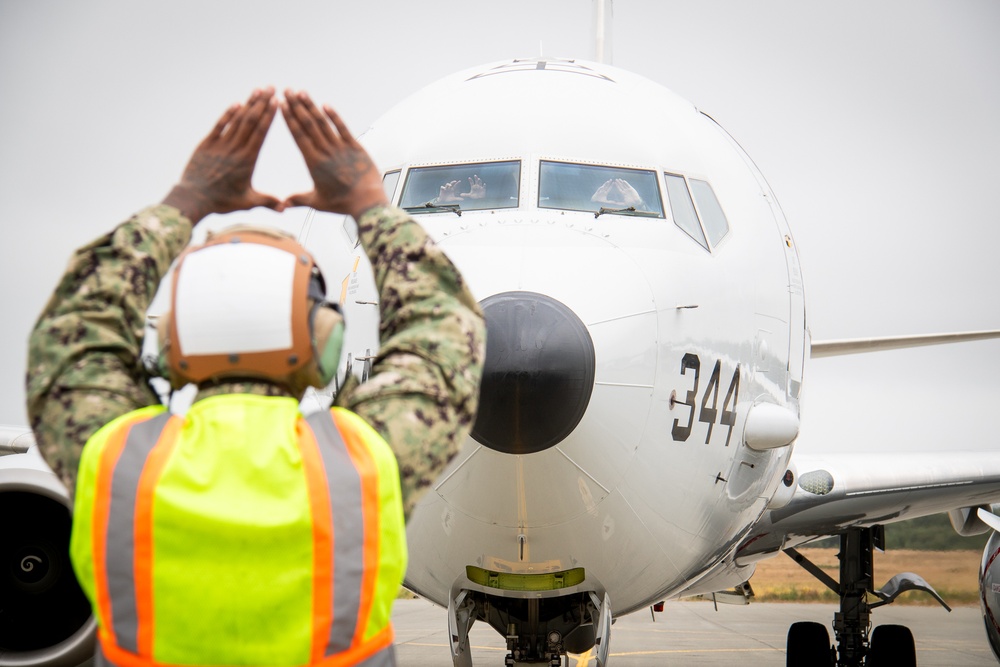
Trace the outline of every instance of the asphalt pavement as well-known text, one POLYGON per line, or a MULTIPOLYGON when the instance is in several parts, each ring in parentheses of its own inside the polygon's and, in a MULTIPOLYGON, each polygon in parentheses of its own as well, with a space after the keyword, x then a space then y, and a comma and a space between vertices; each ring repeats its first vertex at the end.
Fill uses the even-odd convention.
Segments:
MULTIPOLYGON (((830 627, 836 607, 824 604, 755 603, 746 606, 719 605, 716 611, 712 602, 667 602, 664 612, 655 614, 655 622, 650 612, 640 612, 617 619, 611 634, 609 667, 666 667, 686 665, 733 667, 783 667, 785 663, 785 641, 789 625, 796 621, 818 621, 830 627)), ((873 611, 873 624, 899 624, 909 626, 915 636, 918 664, 922 667, 965 667, 997 665, 988 644, 979 607, 959 607, 949 613, 940 607, 888 606, 873 611)), ((446 610, 420 599, 396 601, 393 614, 399 667, 449 667, 451 663, 448 644, 446 610)), ((502 667, 506 653, 504 639, 485 623, 476 623, 471 630, 474 667, 502 667)), ((595 663, 584 656, 570 658, 569 667, 589 667, 595 663)))

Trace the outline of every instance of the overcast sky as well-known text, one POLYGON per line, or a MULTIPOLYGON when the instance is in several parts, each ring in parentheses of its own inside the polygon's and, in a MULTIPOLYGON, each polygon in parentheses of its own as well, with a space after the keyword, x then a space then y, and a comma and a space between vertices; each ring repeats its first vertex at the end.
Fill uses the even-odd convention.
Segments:
MULTIPOLYGON (((809 322, 814 340, 1000 328, 1000 260, 1000 3, 995 0, 839 2, 617 0, 614 5, 613 63, 669 87, 714 117, 743 145, 769 181, 789 220, 802 258, 809 322)), ((302 88, 336 107, 357 134, 404 96, 449 73, 478 64, 522 56, 593 57, 591 0, 252 2, 171 1, 158 3, 0 0, 0 217, 3 239, 0 243, 0 423, 25 423, 23 384, 27 334, 74 249, 168 192, 194 147, 226 106, 261 85, 302 88)), ((812 361, 806 368, 802 449, 952 449, 993 447, 1000 399, 1000 341, 812 361)), ((268 137, 254 184, 279 196, 311 187, 280 118, 268 137)))

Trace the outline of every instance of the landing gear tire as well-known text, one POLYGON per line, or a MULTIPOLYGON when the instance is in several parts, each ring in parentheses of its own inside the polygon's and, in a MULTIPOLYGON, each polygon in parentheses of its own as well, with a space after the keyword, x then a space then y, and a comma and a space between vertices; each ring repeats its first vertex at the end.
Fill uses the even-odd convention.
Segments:
POLYGON ((916 667, 915 645, 913 636, 909 628, 899 625, 880 625, 875 628, 872 634, 869 652, 865 663, 867 667, 916 667))
POLYGON ((786 667, 834 667, 834 660, 828 631, 824 625, 816 622, 796 622, 790 626, 787 637, 786 654, 786 667))

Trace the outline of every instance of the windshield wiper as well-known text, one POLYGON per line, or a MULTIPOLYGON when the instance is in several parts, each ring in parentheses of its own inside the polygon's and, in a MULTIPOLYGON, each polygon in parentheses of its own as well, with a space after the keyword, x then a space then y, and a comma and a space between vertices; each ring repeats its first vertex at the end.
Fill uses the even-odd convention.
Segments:
POLYGON ((459 204, 435 204, 431 202, 427 202, 419 206, 409 207, 404 207, 404 210, 410 213, 450 211, 453 212, 460 217, 462 214, 461 208, 459 204))
POLYGON ((599 211, 594 213, 594 217, 597 218, 601 215, 606 213, 647 217, 659 217, 657 213, 646 211, 639 211, 633 206, 617 209, 601 207, 599 211))

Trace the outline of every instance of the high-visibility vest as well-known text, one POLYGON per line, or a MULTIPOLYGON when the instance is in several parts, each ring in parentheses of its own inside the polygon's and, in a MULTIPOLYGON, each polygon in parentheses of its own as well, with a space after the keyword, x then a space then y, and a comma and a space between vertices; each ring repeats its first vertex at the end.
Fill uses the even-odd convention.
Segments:
POLYGON ((303 418, 294 399, 241 394, 210 397, 194 403, 186 417, 172 416, 159 405, 129 413, 100 429, 84 447, 78 478, 70 552, 76 574, 94 609, 98 627, 98 663, 125 667, 218 666, 394 666, 390 612, 406 567, 405 533, 397 464, 389 445, 360 417, 339 407, 303 418))

